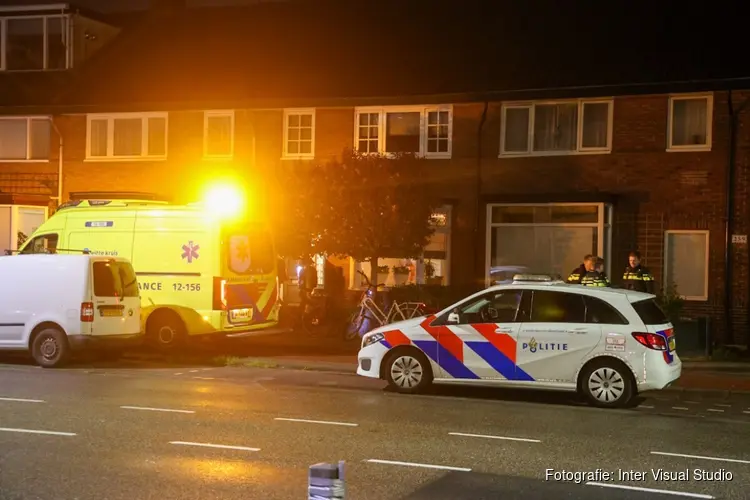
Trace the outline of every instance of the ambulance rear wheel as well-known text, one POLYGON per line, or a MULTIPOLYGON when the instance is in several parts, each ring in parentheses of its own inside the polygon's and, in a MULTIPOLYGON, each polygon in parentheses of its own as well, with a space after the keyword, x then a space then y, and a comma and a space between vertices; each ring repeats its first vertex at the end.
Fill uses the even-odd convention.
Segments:
POLYGON ((173 349, 180 346, 184 343, 186 336, 185 327, 180 317, 174 312, 167 310, 153 312, 147 321, 146 328, 146 333, 147 341, 154 347, 158 349, 173 349))
POLYGON ((68 360, 70 356, 70 350, 65 333, 56 328, 45 328, 35 335, 31 347, 31 354, 37 364, 44 368, 55 368, 64 365, 68 360))

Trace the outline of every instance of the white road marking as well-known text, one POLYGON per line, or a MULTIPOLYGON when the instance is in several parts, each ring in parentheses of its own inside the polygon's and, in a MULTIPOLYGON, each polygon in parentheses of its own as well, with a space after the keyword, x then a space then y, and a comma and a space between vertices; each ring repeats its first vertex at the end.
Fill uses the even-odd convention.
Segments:
POLYGON ((455 471, 466 472, 471 472, 472 469, 468 468, 448 466, 427 464, 416 463, 399 461, 395 461, 376 459, 367 459, 366 462, 370 463, 374 463, 390 465, 396 465, 413 467, 455 471))
POLYGON ((245 451, 251 451, 256 452, 261 450, 256 448, 242 446, 220 445, 218 444, 204 443, 188 442, 178 441, 171 441, 170 444, 177 445, 190 446, 203 447, 223 449, 227 449, 245 451))
POLYGON ((179 373, 174 373, 175 376, 183 375, 183 373, 181 372, 177 372, 179 373))
POLYGON ((676 410, 689 411, 689 408, 685 407, 672 407, 672 409, 676 410))
POLYGON ((682 492, 658 489, 612 484, 608 483, 590 482, 586 482, 586 486, 595 486, 609 488, 613 488, 645 492, 679 496, 704 499, 714 499, 714 497, 710 495, 694 493, 682 492))
POLYGON ((0 431, 5 432, 23 433, 36 434, 48 435, 65 436, 76 436, 76 433, 62 432, 55 431, 37 430, 30 429, 10 428, 0 428, 0 431))
POLYGON ((726 407, 729 408, 733 405, 729 404, 722 404, 716 403, 718 404, 714 404, 714 406, 722 407, 726 407))
POLYGON ((750 411, 743 411, 744 414, 750 414, 750 411))
POLYGON ((12 398, 0 397, 0 401, 18 402, 35 403, 43 403, 46 401, 42 400, 34 399, 12 398))
POLYGON ((647 405, 639 405, 638 408, 653 409, 654 407, 655 406, 647 405))
POLYGON ((190 373, 195 373, 199 372, 199 370, 189 370, 190 373))
POLYGON ((333 425, 353 427, 357 427, 359 424, 355 423, 341 422, 333 421, 329 421, 311 420, 305 419, 283 418, 280 417, 273 419, 279 421, 284 421, 306 423, 311 423, 329 425, 333 425))
POLYGON ((541 443, 541 440, 532 439, 524 438, 511 437, 490 435, 485 435, 465 433, 449 432, 449 435, 455 436, 468 437, 481 438, 503 440, 536 443, 541 443))
POLYGON ((153 411, 165 412, 180 413, 193 414, 196 412, 192 410, 169 409, 161 408, 146 407, 128 406, 122 406, 119 408, 124 409, 136 410, 153 411))
POLYGON ((706 411, 713 412, 720 412, 722 413, 726 411, 722 409, 716 409, 710 408, 706 411))
POLYGON ((750 460, 731 459, 731 458, 714 457, 674 453, 651 451, 651 454, 656 455, 698 459, 717 461, 722 461, 735 463, 750 464, 750 460))
POLYGON ((192 377, 193 379, 206 380, 214 380, 214 378, 212 377, 192 377))
POLYGON ((699 402, 693 401, 689 401, 685 400, 687 401, 683 401, 684 403, 691 404, 699 404, 699 402))

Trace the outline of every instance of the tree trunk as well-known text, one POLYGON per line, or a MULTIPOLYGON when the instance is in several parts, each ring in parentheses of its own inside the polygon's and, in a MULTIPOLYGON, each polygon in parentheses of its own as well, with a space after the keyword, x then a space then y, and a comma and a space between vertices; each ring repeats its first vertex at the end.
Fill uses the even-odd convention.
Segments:
POLYGON ((373 287, 377 290, 378 280, 378 265, 379 257, 371 257, 369 260, 371 267, 370 277, 370 281, 373 287))

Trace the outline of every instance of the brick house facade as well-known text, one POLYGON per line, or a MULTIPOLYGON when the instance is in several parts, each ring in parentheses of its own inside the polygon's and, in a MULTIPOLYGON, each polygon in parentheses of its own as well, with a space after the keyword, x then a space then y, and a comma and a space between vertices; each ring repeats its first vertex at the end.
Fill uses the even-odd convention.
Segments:
MULTIPOLYGON (((289 161, 323 161, 374 137, 367 130, 378 129, 379 149, 387 139, 385 122, 390 113, 420 113, 418 144, 434 167, 429 183, 446 201, 449 231, 443 231, 446 277, 450 284, 481 286, 489 281, 490 270, 518 264, 566 274, 588 252, 604 256, 615 282, 630 250, 638 249, 660 284, 696 268, 686 312, 714 318, 714 332, 724 343, 748 343, 748 255, 746 239, 731 243, 731 235, 748 235, 750 216, 748 185, 750 119, 745 111, 738 116, 734 184, 733 226, 727 246, 726 218, 731 134, 728 90, 709 83, 688 86, 663 84, 646 89, 610 88, 494 94, 460 93, 381 97, 282 98, 253 103, 238 97, 160 102, 151 97, 128 103, 116 100, 48 107, 52 120, 49 161, 2 163, 1 191, 55 195, 58 167, 62 166, 62 200, 85 191, 154 192, 181 202, 196 199, 206 181, 226 175, 239 176, 258 187, 289 161), (670 148, 676 103, 684 98, 705 100, 707 120, 703 145, 670 148), (447 112, 448 148, 437 147, 444 132, 437 132, 434 151, 428 131, 444 125, 442 111, 447 112), (114 140, 115 123, 141 136, 134 144, 114 140), (726 246, 732 267, 731 287, 726 287, 726 246), (544 119, 554 121, 556 133, 541 132, 544 119), (565 133, 564 120, 576 120, 565 133)), ((737 109, 750 93, 734 90, 731 99, 737 109)), ((96 80, 97 61, 83 79, 96 80)), ((17 117, 26 114, 10 110, 2 112, 17 117)), ((121 42, 125 54, 136 50, 121 42)), ((351 286, 356 286, 353 273, 348 272, 351 286)), ((691 136, 676 142, 697 142, 691 136)))

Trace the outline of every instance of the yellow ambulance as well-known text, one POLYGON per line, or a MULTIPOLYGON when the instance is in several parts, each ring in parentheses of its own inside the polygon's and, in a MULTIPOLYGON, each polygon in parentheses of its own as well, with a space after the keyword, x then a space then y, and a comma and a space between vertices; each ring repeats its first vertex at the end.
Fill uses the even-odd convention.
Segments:
POLYGON ((189 336, 212 335, 253 335, 277 326, 280 304, 277 258, 271 233, 263 222, 227 212, 240 212, 238 204, 227 205, 233 193, 217 192, 213 200, 219 209, 212 209, 210 203, 174 205, 164 202, 144 200, 106 199, 71 201, 60 206, 57 212, 39 227, 18 252, 22 254, 45 253, 88 253, 94 255, 124 257, 130 260, 137 274, 142 306, 142 324, 148 340, 158 347, 171 347, 179 344, 189 336))

